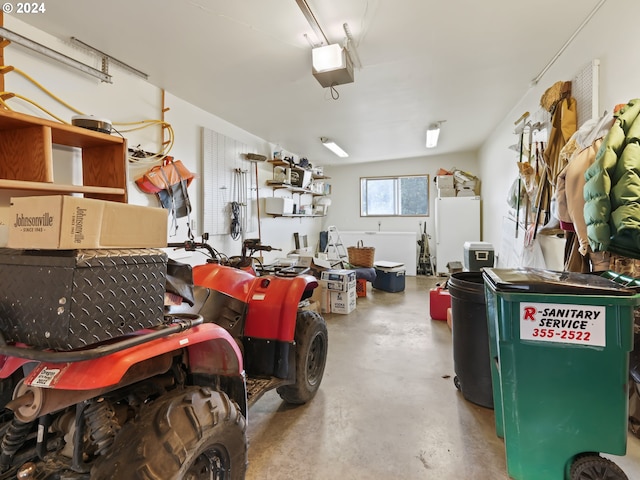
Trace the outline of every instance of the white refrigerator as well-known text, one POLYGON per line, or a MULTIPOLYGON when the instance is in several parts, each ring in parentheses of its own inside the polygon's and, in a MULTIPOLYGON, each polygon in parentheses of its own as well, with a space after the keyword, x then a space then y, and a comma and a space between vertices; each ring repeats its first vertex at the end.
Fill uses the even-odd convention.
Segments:
POLYGON ((459 262, 463 265, 464 247, 464 242, 477 242, 481 240, 480 235, 481 230, 480 217, 480 197, 436 197, 435 202, 435 220, 436 274, 444 274, 449 272, 447 264, 451 262, 459 262))

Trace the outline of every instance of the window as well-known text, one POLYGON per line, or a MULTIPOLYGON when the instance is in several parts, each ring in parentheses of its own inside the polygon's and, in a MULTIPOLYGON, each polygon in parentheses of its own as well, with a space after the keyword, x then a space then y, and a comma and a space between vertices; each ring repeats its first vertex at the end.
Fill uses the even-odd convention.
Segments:
POLYGON ((413 175, 411 176, 385 177, 361 177, 360 184, 361 216, 425 216, 429 214, 428 208, 429 190, 429 175, 413 175))

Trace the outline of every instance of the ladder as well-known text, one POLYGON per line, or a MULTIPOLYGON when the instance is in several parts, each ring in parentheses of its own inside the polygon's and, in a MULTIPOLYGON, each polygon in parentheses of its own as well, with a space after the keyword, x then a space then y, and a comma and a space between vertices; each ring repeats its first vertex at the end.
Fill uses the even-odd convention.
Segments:
POLYGON ((327 244, 324 251, 327 255, 327 258, 331 261, 336 260, 334 261, 348 262, 348 254, 343 244, 339 234, 338 229, 334 226, 329 226, 327 230, 327 244))

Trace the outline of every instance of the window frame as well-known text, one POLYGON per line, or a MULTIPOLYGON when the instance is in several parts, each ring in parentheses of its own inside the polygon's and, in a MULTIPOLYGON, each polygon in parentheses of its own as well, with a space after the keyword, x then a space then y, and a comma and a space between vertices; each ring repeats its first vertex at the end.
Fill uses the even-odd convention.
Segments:
POLYGON ((359 182, 359 187, 360 193, 359 197, 360 205, 359 204, 360 217, 430 217, 430 178, 429 174, 407 174, 405 175, 392 175, 372 176, 360 177, 359 182), (365 190, 365 182, 369 180, 385 180, 383 179, 393 180, 394 198, 394 211, 398 213, 401 206, 401 193, 399 187, 400 180, 404 178, 412 178, 417 177, 425 178, 426 182, 426 214, 415 214, 407 215, 399 213, 387 214, 369 214, 363 210, 364 203, 363 200, 363 195, 366 195, 365 190))

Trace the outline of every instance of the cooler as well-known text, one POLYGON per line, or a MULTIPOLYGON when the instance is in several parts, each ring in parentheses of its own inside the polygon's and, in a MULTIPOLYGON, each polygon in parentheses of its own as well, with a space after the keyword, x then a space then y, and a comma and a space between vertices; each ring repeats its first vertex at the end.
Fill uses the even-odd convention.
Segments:
POLYGON ((405 275, 406 271, 404 264, 395 262, 385 261, 377 261, 374 265, 376 273, 376 277, 372 284, 373 288, 393 293, 397 292, 404 291, 405 287, 405 275))
POLYGON ((494 267, 494 249, 492 244, 487 242, 465 242, 464 245, 463 265, 464 271, 479 271, 484 267, 494 267))

